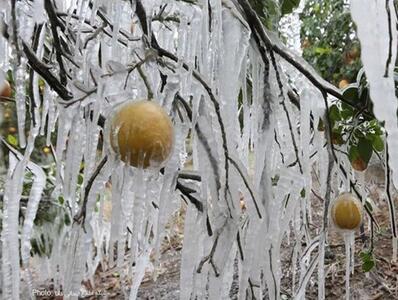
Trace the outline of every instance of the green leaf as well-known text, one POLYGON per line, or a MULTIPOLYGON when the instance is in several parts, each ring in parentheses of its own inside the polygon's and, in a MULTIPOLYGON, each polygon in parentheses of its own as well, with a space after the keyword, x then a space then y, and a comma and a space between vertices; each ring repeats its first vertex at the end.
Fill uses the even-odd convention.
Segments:
POLYGON ((78 177, 78 185, 82 185, 83 183, 83 178, 82 174, 79 174, 78 177))
POLYGON ((352 103, 356 103, 357 102, 359 97, 358 92, 358 87, 356 83, 354 83, 349 85, 343 90, 343 94, 344 98, 352 103))
POLYGON ((372 145, 375 151, 380 152, 382 152, 384 149, 384 142, 381 136, 380 135, 376 135, 373 137, 372 144, 372 145))
POLYGON ((358 149, 360 156, 364 162, 368 163, 372 155, 373 150, 372 146, 372 142, 366 139, 362 138, 361 138, 358 143, 358 149))
POLYGON ((371 204, 368 200, 365 200, 365 204, 364 205, 367 209, 368 210, 371 212, 373 212, 373 208, 371 204))
POLYGON ((375 261, 373 255, 374 254, 370 251, 363 251, 360 253, 360 257, 362 261, 362 270, 365 272, 369 272, 375 265, 375 261))
POLYGON ((304 187, 300 192, 300 196, 303 198, 305 198, 306 192, 304 187))
POLYGON ((327 54, 326 55, 331 53, 333 51, 330 48, 316 47, 314 50, 315 53, 321 55, 327 54))
POLYGON ((64 215, 64 222, 66 226, 69 226, 71 224, 71 220, 68 214, 66 212, 64 215))
POLYGON ((353 117, 354 115, 354 110, 350 107, 344 107, 341 111, 341 115, 342 119, 347 120, 353 117))
POLYGON ((58 201, 60 204, 61 205, 63 205, 65 201, 63 197, 64 196, 59 196, 58 201))
POLYGON ((18 145, 18 141, 16 137, 12 135, 9 134, 7 137, 7 142, 11 145, 15 147, 19 146, 18 145))
POLYGON ((368 260, 370 261, 367 261, 362 264, 362 268, 364 272, 368 272, 375 266, 375 262, 372 260, 368 260))
POLYGON ((348 157, 350 161, 351 162, 359 158, 360 156, 358 148, 356 145, 353 145, 349 148, 348 157))
POLYGON ((282 15, 288 14, 292 12, 298 6, 300 2, 300 0, 282 0, 281 11, 282 11, 282 15))
POLYGON ((339 108, 335 104, 333 105, 329 108, 329 116, 332 122, 334 122, 342 119, 341 118, 341 117, 339 108))

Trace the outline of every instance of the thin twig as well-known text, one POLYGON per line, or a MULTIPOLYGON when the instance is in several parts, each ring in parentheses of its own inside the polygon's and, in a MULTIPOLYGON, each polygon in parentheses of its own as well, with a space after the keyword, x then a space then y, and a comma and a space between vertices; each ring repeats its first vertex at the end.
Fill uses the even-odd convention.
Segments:
POLYGON ((260 210, 255 197, 254 194, 254 193, 249 184, 238 164, 230 157, 227 157, 238 172, 244 183, 249 192, 252 199, 254 203, 255 207, 255 208, 260 219, 262 219, 262 214, 261 216, 260 210))
POLYGON ((245 19, 251 28, 261 53, 262 42, 269 51, 272 50, 303 74, 310 82, 322 92, 325 92, 337 98, 351 106, 355 106, 351 102, 342 95, 339 90, 324 80, 308 65, 303 61, 299 62, 298 57, 291 53, 289 49, 280 44, 273 43, 258 16, 250 4, 248 0, 237 0, 241 7, 246 18, 245 19))
POLYGON ((386 159, 386 182, 385 186, 389 208, 390 216, 391 228, 392 234, 394 238, 397 238, 397 230, 395 220, 396 220, 395 215, 395 211, 394 200, 392 199, 391 192, 391 171, 389 163, 389 154, 390 156, 389 150, 388 143, 386 143, 385 151, 386 159))
POLYGON ((88 197, 95 180, 100 173, 102 169, 106 163, 108 159, 108 158, 107 154, 100 162, 94 172, 91 176, 85 188, 83 201, 82 206, 80 210, 76 215, 73 220, 79 224, 81 224, 85 232, 85 221, 87 210, 88 197))
POLYGON ((137 66, 138 73, 139 73, 146 87, 147 91, 147 99, 153 99, 154 95, 149 81, 141 66, 137 66))
MULTIPOLYGON (((213 92, 211 87, 207 83, 201 75, 200 73, 195 70, 192 70, 187 64, 183 62, 182 65, 183 68, 188 71, 192 71, 193 76, 203 87, 206 91, 213 105, 220 128, 222 141, 222 146, 224 154, 225 183, 223 186, 224 198, 228 206, 229 182, 229 162, 228 158, 229 156, 226 135, 225 127, 221 116, 220 105, 213 92)), ((136 13, 140 21, 142 29, 145 35, 149 34, 148 30, 146 12, 141 0, 136 0, 136 13)), ((154 35, 151 38, 151 47, 158 51, 159 56, 165 57, 170 59, 176 62, 180 61, 177 56, 166 50, 160 47, 154 35)))
POLYGON ((28 60, 29 64, 49 85, 63 100, 69 100, 73 98, 72 94, 68 91, 64 85, 50 72, 48 67, 38 59, 30 47, 23 41, 22 42, 23 50, 28 60))
POLYGON ((390 62, 391 64, 392 54, 392 45, 393 39, 392 30, 391 13, 389 4, 390 0, 386 0, 386 9, 388 24, 389 36, 389 40, 388 57, 386 61, 384 78, 385 77, 386 79, 388 77, 390 62))
POLYGON ((210 255, 205 256, 200 262, 197 268, 197 273, 201 273, 203 267, 206 262, 209 262, 211 265, 215 273, 215 275, 217 278, 220 274, 217 267, 214 262, 213 259, 214 254, 217 247, 218 240, 219 236, 219 234, 218 234, 214 241, 213 245, 209 254, 210 255))
POLYGON ((57 17, 54 6, 52 0, 46 0, 48 1, 44 1, 44 6, 49 18, 53 39, 53 44, 55 48, 56 56, 57 61, 60 68, 59 72, 61 84, 65 86, 67 84, 66 71, 63 61, 62 56, 62 50, 58 33, 57 28, 58 24, 57 17))

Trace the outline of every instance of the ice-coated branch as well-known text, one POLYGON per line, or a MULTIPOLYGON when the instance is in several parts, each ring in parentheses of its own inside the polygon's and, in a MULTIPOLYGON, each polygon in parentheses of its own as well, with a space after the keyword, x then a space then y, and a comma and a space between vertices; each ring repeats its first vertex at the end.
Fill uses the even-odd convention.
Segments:
POLYGON ((55 48, 55 52, 57 61, 60 68, 59 77, 60 75, 60 80, 61 84, 65 86, 67 82, 66 71, 62 57, 62 50, 60 40, 57 29, 58 25, 57 15, 56 14, 54 5, 52 1, 53 0, 48 0, 44 2, 44 7, 46 11, 49 18, 51 30, 53 38, 53 44, 55 48))
MULTIPOLYGON (((83 22, 87 25, 91 27, 94 31, 98 29, 98 28, 102 28, 103 33, 104 32, 106 36, 112 38, 112 33, 111 33, 107 30, 101 26, 99 27, 91 24, 89 19, 84 19, 83 22)), ((135 38, 129 35, 124 31, 120 30, 121 35, 125 36, 126 37, 128 41, 138 41, 141 39, 139 38, 135 38)), ((117 38, 118 43, 126 47, 128 46, 126 39, 122 39, 121 37, 117 38)), ((62 17, 67 17, 70 15, 68 14, 63 12, 59 12, 57 11, 56 13, 59 19, 63 20, 62 17)), ((80 17, 75 14, 71 14, 70 17, 77 20, 80 20, 80 17)), ((66 29, 68 28, 66 27, 62 27, 66 29)))
POLYGON ((74 217, 74 221, 82 225, 84 230, 85 230, 84 224, 85 222, 88 199, 89 194, 93 185, 95 180, 108 160, 108 156, 106 155, 102 159, 92 175, 91 176, 85 188, 83 202, 79 212, 74 217))
POLYGON ((49 85, 63 100, 70 100, 74 97, 72 95, 60 81, 50 72, 49 67, 39 60, 31 48, 23 41, 22 42, 23 50, 28 60, 29 64, 49 85))
MULTIPOLYGON (((329 159, 331 155, 335 164, 336 162, 338 164, 339 168, 346 179, 348 175, 346 171, 342 165, 340 164, 336 154, 335 151, 332 141, 332 127, 329 112, 329 107, 327 99, 327 95, 324 91, 323 95, 325 107, 326 111, 325 112, 326 125, 325 136, 328 143, 327 143, 330 148, 329 149, 329 159)), ((361 201, 363 204, 361 193, 357 190, 356 185, 357 184, 350 179, 350 187, 361 201)), ((370 218, 372 223, 374 223, 379 229, 379 226, 368 206, 364 205, 365 210, 370 218)))
POLYGON ((283 89, 283 85, 281 80, 280 75, 273 51, 271 49, 270 54, 270 56, 273 67, 274 68, 277 80, 278 86, 280 90, 280 96, 282 99, 281 104, 283 108, 286 115, 293 145, 294 150, 296 157, 296 161, 299 165, 300 173, 303 174, 303 170, 302 165, 300 161, 298 148, 293 129, 293 127, 290 116, 285 103, 285 97, 283 89))
MULTIPOLYGON (((62 99, 67 100, 72 99, 72 95, 66 88, 50 71, 50 67, 40 60, 35 54, 31 47, 21 40, 22 48, 23 46, 23 51, 26 57, 31 68, 41 76, 49 85, 62 99)), ((4 38, 9 39, 10 37, 8 33, 8 25, 2 20, 1 28, 3 29, 2 34, 4 38)))
MULTIPOLYGON (((220 105, 218 101, 209 84, 205 80, 199 72, 190 68, 186 63, 182 62, 182 67, 188 71, 192 71, 193 76, 203 87, 206 91, 213 105, 220 128, 222 140, 222 146, 224 154, 225 183, 223 187, 224 197, 225 200, 229 209, 228 199, 229 187, 229 159, 228 161, 229 154, 227 144, 226 133, 224 124, 221 116, 220 105)), ((141 25, 144 34, 148 37, 149 31, 148 33, 147 16, 144 7, 141 0, 136 0, 136 13, 141 25)), ((180 62, 180 59, 172 53, 163 48, 159 45, 155 36, 151 36, 151 46, 157 51, 159 56, 168 58, 175 62, 180 62)))
POLYGON ((196 271, 197 273, 201 273, 203 267, 206 262, 209 262, 212 267, 216 277, 218 277, 220 274, 218 269, 214 262, 213 258, 217 247, 219 236, 218 234, 215 239, 212 247, 210 251, 209 255, 205 256, 200 262, 198 266, 196 271))
POLYGON ((391 64, 392 54, 392 48, 393 38, 391 22, 391 15, 390 4, 390 0, 386 0, 386 8, 388 24, 389 33, 388 31, 389 37, 389 43, 388 56, 386 61, 385 72, 384 77, 388 77, 390 62, 391 64))
POLYGON ((147 90, 147 98, 149 99, 153 99, 154 94, 153 92, 149 81, 141 66, 137 66, 137 69, 139 74, 142 79, 147 90))
POLYGON ((20 64, 21 58, 21 52, 18 41, 18 29, 16 11, 16 0, 11 0, 11 14, 12 34, 12 41, 14 45, 16 52, 17 56, 17 60, 18 64, 20 64))
POLYGON ((264 44, 268 51, 273 51, 275 52, 299 71, 316 87, 321 91, 331 95, 353 107, 353 105, 349 100, 345 99, 343 95, 332 85, 324 80, 303 60, 299 61, 299 57, 294 55, 290 50, 286 48, 283 44, 274 42, 266 31, 260 19, 250 4, 248 0, 236 0, 242 9, 246 20, 250 27, 255 37, 255 40, 259 46, 260 52, 261 53, 264 44))
POLYGON ((385 151, 386 155, 386 176, 385 181, 386 179, 385 186, 386 194, 389 207, 391 224, 391 230, 394 238, 397 238, 396 218, 395 215, 394 202, 393 198, 391 194, 391 169, 389 163, 389 157, 390 153, 389 152, 388 143, 386 143, 386 147, 385 151))
MULTIPOLYGON (((177 179, 176 188, 176 189, 180 191, 182 195, 186 197, 196 208, 198 211, 203 212, 203 205, 200 200, 199 200, 191 194, 193 194, 197 192, 197 191, 186 186, 179 181, 177 179)), ((184 171, 180 171, 178 174, 178 179, 189 180, 197 181, 201 181, 201 177, 197 174, 184 171)), ((97 123, 99 127, 104 127, 105 125, 106 120, 104 116, 100 115, 97 123)), ((164 174, 164 168, 160 169, 161 174, 164 174)), ((90 117, 92 120, 93 115, 91 112, 90 117)))
POLYGON ((106 26, 105 22, 104 21, 103 25, 102 25, 95 29, 93 33, 88 36, 85 41, 84 44, 83 48, 86 48, 89 42, 97 37, 100 33, 104 31, 104 29, 106 26))
POLYGON ((230 157, 228 157, 231 163, 235 168, 238 172, 243 181, 245 186, 248 190, 255 206, 256 211, 260 219, 262 218, 262 217, 258 204, 254 195, 254 193, 250 186, 248 181, 244 175, 241 169, 235 160, 234 160, 230 157))
MULTIPOLYGON (((33 84, 34 76, 34 70, 31 68, 29 72, 29 87, 30 107, 30 115, 32 119, 32 122, 35 127, 36 124, 36 117, 34 111, 36 104, 34 92, 34 82, 33 84)), ((32 45, 33 51, 36 52, 38 47, 39 39, 41 32, 43 29, 43 24, 37 25, 36 23, 34 30, 33 29, 32 45)))

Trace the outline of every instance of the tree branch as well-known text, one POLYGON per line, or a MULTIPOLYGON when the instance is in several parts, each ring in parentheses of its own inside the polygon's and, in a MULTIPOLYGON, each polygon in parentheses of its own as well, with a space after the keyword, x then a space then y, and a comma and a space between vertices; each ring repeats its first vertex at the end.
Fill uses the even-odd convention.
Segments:
POLYGON ((247 21, 255 37, 258 46, 261 53, 263 46, 260 42, 261 41, 269 51, 273 51, 275 52, 299 71, 316 87, 322 92, 325 92, 335 97, 351 106, 356 106, 347 99, 332 85, 320 77, 312 67, 307 64, 304 60, 297 61, 301 59, 295 55, 282 44, 277 44, 273 42, 264 28, 263 24, 250 4, 247 0, 236 0, 240 5, 247 21))
POLYGON ((23 41, 22 42, 23 50, 28 60, 29 64, 50 86, 63 100, 70 100, 74 97, 71 94, 61 82, 50 72, 48 67, 38 59, 30 47, 23 41))
MULTIPOLYGON (((188 71, 192 71, 193 76, 203 87, 206 91, 214 107, 216 115, 220 128, 222 140, 222 146, 224 154, 225 183, 223 187, 224 194, 224 198, 228 205, 229 181, 229 162, 228 158, 229 156, 227 144, 226 133, 223 121, 222 120, 219 103, 214 94, 211 88, 203 78, 200 73, 195 70, 192 70, 187 64, 183 62, 182 65, 184 69, 188 71)), ((141 24, 143 32, 147 37, 149 33, 148 30, 146 12, 141 0, 136 0, 136 13, 141 24)), ((151 36, 151 47, 158 51, 158 55, 164 57, 168 58, 176 62, 180 61, 177 56, 176 56, 159 45, 155 36, 151 36)))
POLYGON ((58 23, 58 21, 54 6, 52 0, 48 0, 44 2, 44 6, 49 18, 53 39, 53 43, 56 50, 56 57, 58 64, 60 68, 60 72, 59 72, 61 84, 65 86, 67 83, 66 70, 63 62, 62 55, 62 50, 58 33, 57 29, 58 23))

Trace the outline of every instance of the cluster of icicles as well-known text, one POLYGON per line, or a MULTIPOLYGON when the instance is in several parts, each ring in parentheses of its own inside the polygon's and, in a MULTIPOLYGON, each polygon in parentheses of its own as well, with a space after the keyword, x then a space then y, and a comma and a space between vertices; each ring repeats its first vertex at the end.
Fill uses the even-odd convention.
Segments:
MULTIPOLYGON (((45 82, 42 102, 39 93, 39 75, 35 72, 30 79, 27 60, 23 54, 18 65, 17 47, 2 37, 0 45, 1 69, 12 69, 15 81, 19 144, 25 149, 22 153, 10 152, 2 212, 1 259, 1 299, 34 298, 32 291, 50 283, 68 299, 76 299, 83 288, 82 281, 90 281, 94 289, 102 289, 94 283, 95 271, 111 269, 119 274, 123 298, 135 299, 147 268, 158 269, 162 241, 167 233, 166 224, 182 204, 180 190, 176 189, 177 180, 194 191, 192 195, 200 201, 200 207, 187 201, 180 278, 180 299, 227 299, 236 273, 239 299, 279 299, 286 288, 295 299, 303 299, 308 286, 317 282, 320 299, 324 298, 326 228, 321 224, 316 232, 308 230, 312 220, 311 189, 316 189, 321 196, 326 194, 328 155, 324 134, 311 128, 311 120, 317 120, 324 115, 323 96, 302 74, 276 55, 277 68, 264 63, 253 40, 249 26, 233 2, 217 0, 179 1, 144 0, 148 26, 160 45, 179 58, 178 62, 157 58, 147 47, 152 37, 142 38, 142 28, 135 13, 135 1, 55 1, 58 16, 65 25, 65 32, 58 32, 69 44, 70 58, 62 60, 69 75, 67 88, 73 96, 73 100, 64 101, 45 82), (99 143, 103 129, 97 124, 100 116, 108 116, 114 106, 127 100, 147 98, 149 91, 172 117, 175 130, 174 151, 162 173, 157 170, 142 170, 125 165, 114 155, 107 144, 99 143), (85 188, 101 160, 108 154, 108 159, 92 184, 88 198, 84 227, 78 223, 60 226, 61 216, 52 225, 34 226, 33 222, 48 178, 42 168, 30 160, 36 137, 45 135, 49 145, 53 131, 58 136, 54 145, 56 169, 52 199, 62 197, 72 220, 82 206, 85 188), (34 175, 23 224, 19 224, 20 204, 24 175, 28 171, 34 175), (49 257, 30 256, 31 240, 42 235, 53 242, 49 257), (25 115, 29 109, 26 103, 25 84, 33 80, 33 105, 31 109, 35 122, 25 123, 25 115), (177 179, 189 157, 201 181, 177 179), (290 101, 287 92, 292 85, 300 96, 300 110, 290 101), (175 102, 176 93, 190 104, 191 115, 175 102), (217 111, 208 90, 193 74, 196 69, 220 106, 217 111), (280 278, 290 272, 292 277, 291 286, 282 288, 280 278), (284 263, 283 248, 288 246, 293 249, 290 263, 284 263), (84 165, 83 183, 77 184, 82 161, 84 165), (140 69, 128 70, 141 60, 145 60, 140 69), (112 208, 110 216, 104 211, 110 202, 112 208), (245 202, 245 212, 239 207, 242 198, 245 202), (314 183, 312 174, 316 174, 320 183, 314 183), (161 16, 173 16, 168 21, 161 16), (279 78, 283 87, 277 84, 279 78)), ((394 92, 391 76, 383 77, 385 71, 375 59, 388 56, 388 29, 393 30, 393 46, 396 42, 395 13, 391 14, 388 28, 384 1, 372 1, 373 10, 354 0, 352 8, 364 49, 363 55, 366 72, 371 81, 372 98, 377 99, 375 113, 385 120, 391 143, 398 142, 395 111, 394 92)), ((50 22, 41 1, 16 1, 18 38, 30 46, 35 25, 41 24, 35 54, 41 61, 47 48, 52 48, 50 22)), ((345 155, 340 155, 339 164, 348 172, 346 178, 336 164, 332 171, 332 198, 342 191, 349 190, 350 180, 355 176, 345 155)), ((10 4, 1 2, 5 24, 12 24, 10 4)), ((397 155, 390 156, 396 184, 398 174, 397 155)), ((51 72, 58 78, 60 70, 54 57, 51 72)), ((350 235, 346 238, 348 253, 354 244, 350 235)), ((12 26, 8 26, 11 42, 13 35, 12 26)), ((392 47, 391 54, 394 62, 396 48, 392 47)), ((366 200, 366 188, 360 191, 366 200)))

